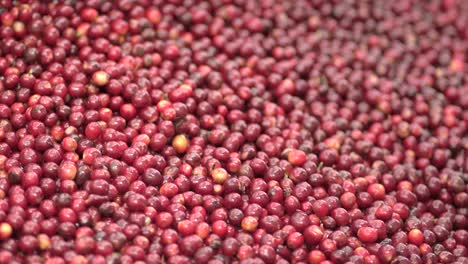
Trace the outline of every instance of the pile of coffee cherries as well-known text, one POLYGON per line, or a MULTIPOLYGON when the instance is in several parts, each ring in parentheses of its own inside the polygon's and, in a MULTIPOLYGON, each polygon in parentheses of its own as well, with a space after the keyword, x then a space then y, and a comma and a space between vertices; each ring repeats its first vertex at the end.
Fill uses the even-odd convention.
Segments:
POLYGON ((0 0, 0 263, 93 264, 107 263, 236 264, 308 263, 313 264, 383 264, 468 263, 468 2, 464 0, 185 0, 66 0, 60 1, 0 0))

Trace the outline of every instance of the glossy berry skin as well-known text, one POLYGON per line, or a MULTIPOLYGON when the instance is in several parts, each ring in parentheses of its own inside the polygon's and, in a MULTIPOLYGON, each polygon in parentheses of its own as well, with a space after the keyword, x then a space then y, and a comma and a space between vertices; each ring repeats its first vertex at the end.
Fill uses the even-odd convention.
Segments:
POLYGON ((306 155, 303 151, 299 150, 291 150, 288 154, 288 161, 293 165, 299 165, 299 166, 304 164, 306 160, 306 155))
POLYGON ((375 242, 377 240, 378 236, 378 232, 375 228, 369 227, 363 227, 359 229, 357 233, 358 237, 362 242, 367 243, 375 242))
POLYGON ((420 245, 424 242, 424 238, 422 232, 418 229, 412 229, 408 234, 408 238, 409 242, 416 245, 420 245))

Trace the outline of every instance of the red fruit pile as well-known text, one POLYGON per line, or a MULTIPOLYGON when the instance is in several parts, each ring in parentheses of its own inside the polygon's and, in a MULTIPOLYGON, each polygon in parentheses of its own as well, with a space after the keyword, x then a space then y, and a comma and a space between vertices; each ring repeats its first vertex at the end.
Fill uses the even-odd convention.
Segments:
POLYGON ((468 263, 468 225, 468 3, 464 0, 329 1, 325 0, 118 0, 52 1, 0 0, 0 263, 124 263, 216 264, 235 263, 387 264, 468 263))

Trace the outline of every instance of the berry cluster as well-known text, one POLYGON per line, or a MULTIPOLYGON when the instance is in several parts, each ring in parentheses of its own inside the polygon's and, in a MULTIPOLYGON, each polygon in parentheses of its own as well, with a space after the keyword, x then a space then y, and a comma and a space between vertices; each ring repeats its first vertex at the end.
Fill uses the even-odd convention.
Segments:
POLYGON ((157 0, 76 1, 0 0, 0 263, 95 264, 105 263, 238 264, 308 263, 313 264, 381 264, 468 263, 468 241, 468 2, 464 0, 157 0))

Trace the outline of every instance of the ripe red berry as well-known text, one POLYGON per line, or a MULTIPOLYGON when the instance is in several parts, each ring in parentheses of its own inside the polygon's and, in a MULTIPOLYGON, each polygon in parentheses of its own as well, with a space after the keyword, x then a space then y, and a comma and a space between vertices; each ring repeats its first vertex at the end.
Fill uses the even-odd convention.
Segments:
POLYGON ((326 255, 322 252, 319 250, 311 250, 308 255, 308 259, 309 263, 314 264, 318 264, 323 263, 326 259, 326 255))
POLYGON ((375 183, 368 186, 367 191, 375 200, 380 200, 384 198, 385 194, 385 189, 383 185, 381 184, 375 183))
POLYGON ((154 24, 159 24, 162 18, 162 15, 158 9, 151 7, 146 12, 146 16, 149 21, 154 24))
POLYGON ((288 154, 288 160, 291 164, 296 166, 300 166, 304 164, 306 160, 306 155, 303 151, 299 150, 291 150, 288 154))
POLYGON ((378 237, 378 230, 374 228, 370 227, 361 227, 358 231, 357 233, 358 237, 362 242, 367 243, 371 243, 376 241, 378 237))

